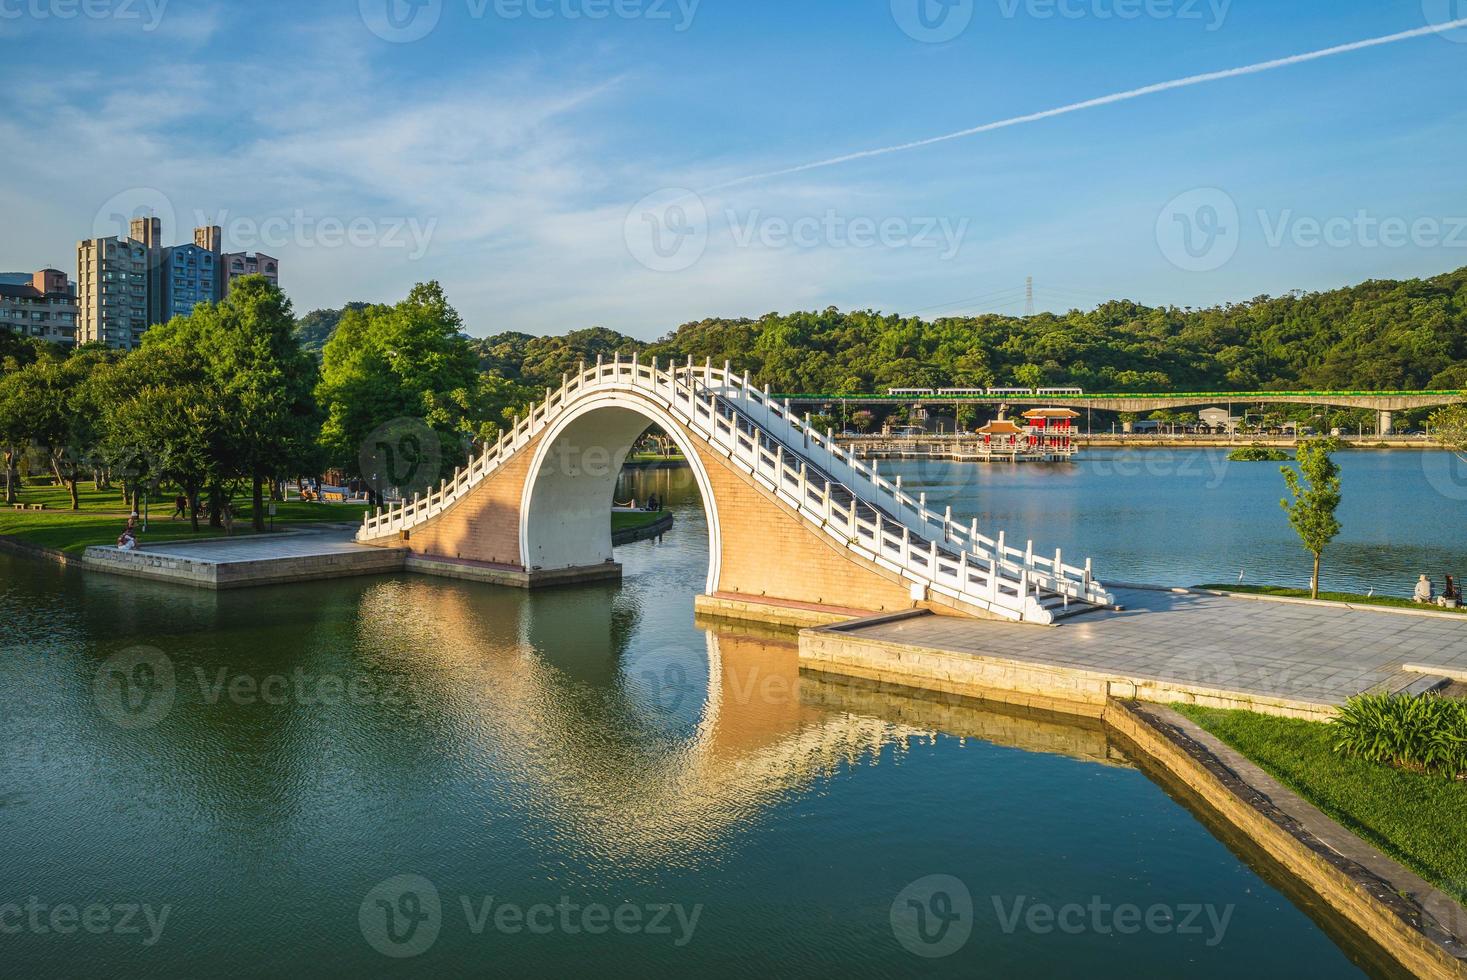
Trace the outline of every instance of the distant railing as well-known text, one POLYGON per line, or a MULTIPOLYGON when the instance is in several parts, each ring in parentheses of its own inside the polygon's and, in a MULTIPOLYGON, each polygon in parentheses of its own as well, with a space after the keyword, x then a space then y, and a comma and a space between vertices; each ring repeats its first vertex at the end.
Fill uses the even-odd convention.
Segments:
POLYGON ((876 393, 860 394, 778 393, 772 397, 793 402, 849 401, 909 403, 923 401, 943 403, 962 402, 997 403, 1020 401, 1065 401, 1193 399, 1200 401, 1267 401, 1272 398, 1307 398, 1325 401, 1334 398, 1389 398, 1424 397, 1467 400, 1467 390, 1357 391, 1311 391, 1165 392, 1122 392, 1073 394, 941 395, 893 395, 876 393))
POLYGON ((582 394, 594 390, 633 390, 651 399, 820 530, 849 549, 943 595, 1016 620, 1052 621, 1052 614, 1042 601, 1045 595, 1105 606, 1115 601, 1094 578, 1088 558, 1082 567, 1065 564, 1061 550, 1039 555, 1029 541, 1022 550, 1009 545, 1002 530, 994 538, 981 534, 976 519, 965 526, 954 521, 949 506, 940 513, 928 508, 924 492, 914 497, 902 490, 900 475, 890 482, 880 475, 878 463, 861 461, 793 412, 788 403, 750 385, 747 376, 691 363, 661 371, 656 360, 643 365, 635 355, 629 361, 617 357, 563 377, 560 389, 548 389, 545 399, 431 494, 365 516, 358 540, 371 541, 394 536, 444 512, 533 440, 582 394))

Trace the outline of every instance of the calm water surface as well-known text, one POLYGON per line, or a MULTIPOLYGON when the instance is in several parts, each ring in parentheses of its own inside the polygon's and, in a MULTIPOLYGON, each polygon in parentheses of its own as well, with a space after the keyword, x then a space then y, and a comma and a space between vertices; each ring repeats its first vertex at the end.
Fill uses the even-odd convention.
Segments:
MULTIPOLYGON (((707 569, 706 527, 681 473, 650 473, 637 486, 669 495, 680 524, 666 539, 621 548, 627 582, 533 594, 423 577, 379 577, 218 595, 58 569, 0 555, 0 618, 3 628, 0 811, 7 848, 0 877, 0 959, 11 976, 508 975, 830 975, 1353 976, 1361 968, 1310 918, 1090 726, 897 695, 799 674, 790 640, 771 632, 702 629, 690 610, 707 569), (23 918, 25 905, 168 908, 160 933, 65 934, 23 918), (559 907, 621 912, 623 928, 567 912, 559 907), (915 936, 913 899, 930 917, 920 924, 948 957, 921 957, 940 948, 915 936), (1108 911, 1120 905, 1150 913, 1151 928, 1108 911), (125 711, 114 667, 137 686, 125 711)), ((1010 502, 996 511, 1078 531, 1087 465, 1042 475, 1052 492, 1024 504, 1026 472, 987 471, 1010 502)), ((1138 480, 1094 504, 1113 524, 1164 499, 1138 480)), ((1149 570, 1139 539, 1108 553, 1135 555, 1128 576, 1149 570)), ((1172 509, 1152 520, 1185 525, 1172 509)))
MULTIPOLYGON (((1018 548, 1031 536, 1038 550, 1063 548, 1068 563, 1090 556, 1099 579, 1183 586, 1238 582, 1307 587, 1312 565, 1279 504, 1286 492, 1278 463, 1231 463, 1225 450, 1085 450, 1072 464, 979 465, 913 461, 881 463, 883 473, 901 474, 907 490, 928 493, 929 504, 952 505, 956 519, 979 518, 981 531, 991 537, 1001 528, 1018 548)), ((1444 573, 1467 573, 1467 469, 1450 453, 1395 450, 1341 452, 1336 458, 1342 467, 1341 533, 1326 552, 1322 574, 1325 589, 1409 596, 1420 573, 1430 574, 1440 587, 1444 573)))

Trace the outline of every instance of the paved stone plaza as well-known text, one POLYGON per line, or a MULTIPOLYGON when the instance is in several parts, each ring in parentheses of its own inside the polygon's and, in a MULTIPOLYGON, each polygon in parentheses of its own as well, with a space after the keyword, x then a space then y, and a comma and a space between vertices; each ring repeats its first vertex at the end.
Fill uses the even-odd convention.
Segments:
POLYGON ((1467 677, 1467 616, 1405 614, 1309 603, 1277 602, 1204 594, 1121 588, 1114 591, 1124 610, 1095 612, 1064 621, 1057 629, 925 615, 850 629, 860 639, 1157 681, 1188 688, 1218 689, 1333 706, 1364 690, 1403 690, 1431 674, 1405 671, 1407 666, 1437 669, 1438 675, 1467 677))
POLYGON ((402 571, 405 551, 364 546, 353 542, 354 527, 323 525, 277 534, 205 539, 201 541, 147 544, 128 553, 113 547, 90 547, 84 555, 84 565, 94 570, 209 589, 225 589, 328 578, 402 571))
POLYGON ((367 546, 356 544, 353 538, 355 526, 349 528, 329 527, 285 534, 210 539, 196 542, 165 542, 139 547, 136 552, 215 564, 250 561, 287 559, 370 551, 367 546))

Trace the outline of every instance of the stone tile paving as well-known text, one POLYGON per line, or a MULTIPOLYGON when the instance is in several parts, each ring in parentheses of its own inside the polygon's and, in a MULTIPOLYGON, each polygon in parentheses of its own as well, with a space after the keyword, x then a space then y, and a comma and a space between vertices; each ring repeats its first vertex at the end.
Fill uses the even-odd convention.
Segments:
POLYGON ((353 538, 356 529, 330 528, 296 533, 213 539, 195 542, 166 542, 140 547, 137 552, 200 562, 221 564, 351 553, 381 551, 372 547, 356 544, 353 538))
POLYGON ((891 622, 860 629, 852 635, 964 653, 972 653, 1247 693, 1335 704, 1393 678, 1406 663, 1467 672, 1467 619, 1424 617, 1352 609, 1145 590, 1116 589, 1117 600, 1126 609, 1087 614, 1051 628, 933 616, 891 622))

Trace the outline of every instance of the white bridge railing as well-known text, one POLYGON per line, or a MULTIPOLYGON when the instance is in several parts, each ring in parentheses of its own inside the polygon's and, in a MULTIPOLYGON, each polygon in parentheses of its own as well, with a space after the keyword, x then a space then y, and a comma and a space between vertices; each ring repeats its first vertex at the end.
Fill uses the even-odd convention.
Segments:
POLYGON ((1021 549, 1009 545, 1002 530, 993 538, 980 533, 976 519, 965 525, 953 521, 950 506, 939 513, 927 507, 925 493, 913 497, 902 489, 900 477, 888 482, 874 463, 863 462, 838 446, 830 433, 820 433, 783 403, 727 370, 689 364, 660 370, 656 360, 644 365, 635 355, 629 361, 617 357, 563 377, 560 389, 547 389, 545 400, 430 494, 366 515, 356 539, 363 542, 381 541, 426 522, 451 507, 530 442, 578 399, 593 392, 632 391, 652 400, 830 538, 925 589, 1014 620, 1053 622, 1053 606, 1077 602, 1111 606, 1115 601, 1093 577, 1089 559, 1082 567, 1067 565, 1058 549, 1052 555, 1036 553, 1030 541, 1021 549))

